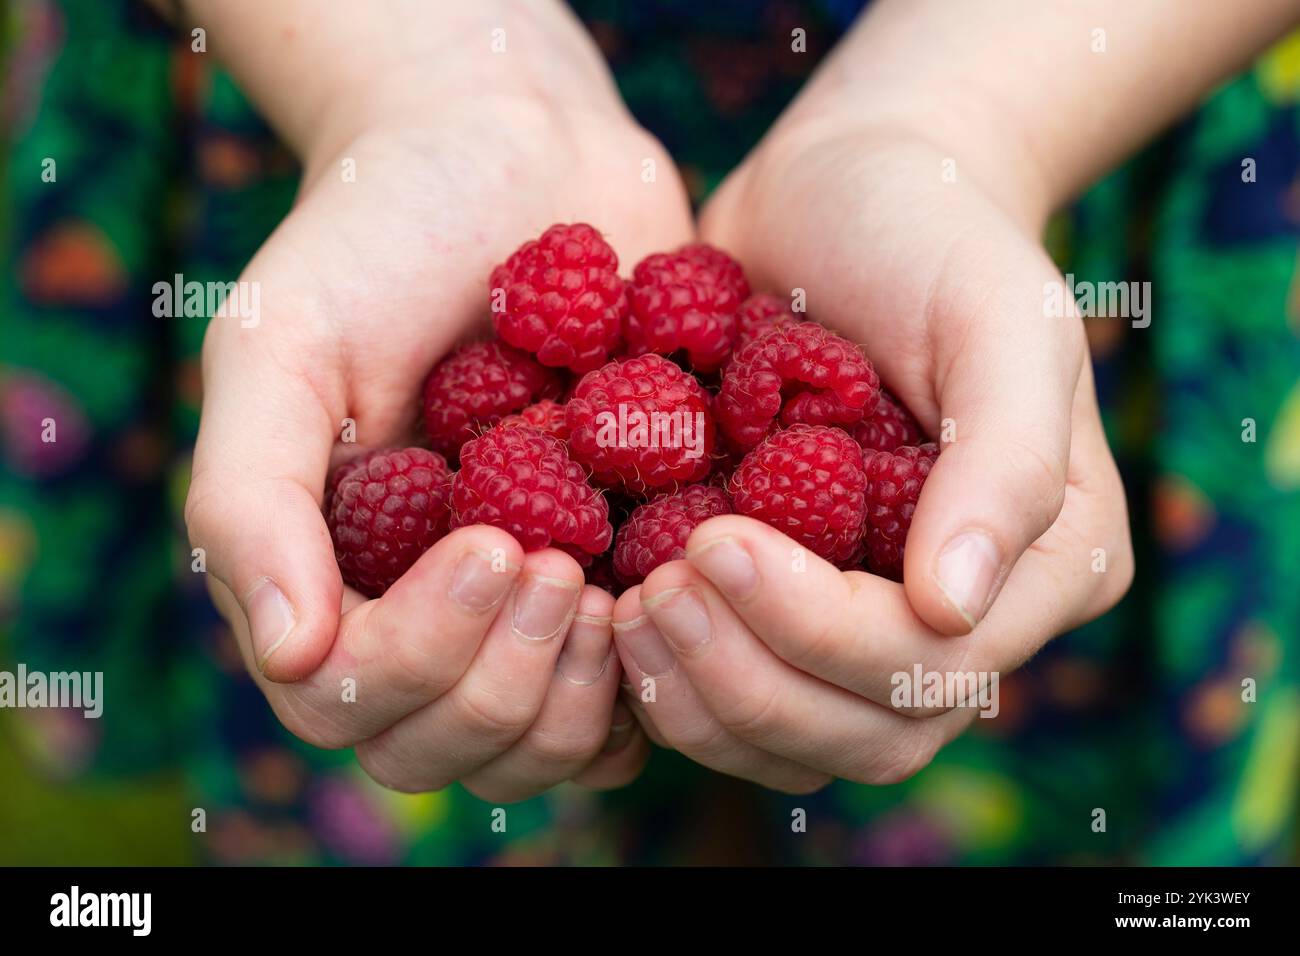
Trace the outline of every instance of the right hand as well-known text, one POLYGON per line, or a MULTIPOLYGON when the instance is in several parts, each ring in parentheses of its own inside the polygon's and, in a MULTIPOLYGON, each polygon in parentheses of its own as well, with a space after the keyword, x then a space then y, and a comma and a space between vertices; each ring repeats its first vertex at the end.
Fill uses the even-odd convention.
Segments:
POLYGON ((1062 279, 1034 239, 967 170, 957 184, 940 178, 947 153, 901 125, 866 125, 852 112, 863 97, 850 97, 848 112, 808 94, 710 200, 701 220, 702 236, 742 260, 756 288, 806 291, 809 313, 867 348, 882 376, 945 448, 927 480, 907 536, 905 586, 861 571, 841 571, 811 555, 794 571, 795 543, 768 526, 740 516, 716 517, 693 531, 683 561, 665 563, 619 599, 615 614, 617 645, 632 686, 654 677, 655 700, 632 704, 651 736, 706 766, 786 792, 803 793, 836 778, 877 785, 897 782, 918 771, 971 723, 972 706, 895 709, 893 676, 920 666, 928 673, 1009 674, 1056 635, 1105 613, 1127 591, 1134 568, 1122 485, 1102 431, 1080 317, 1045 315, 1043 294, 1062 279))
POLYGON ((637 776, 649 752, 646 740, 617 695, 620 671, 610 629, 613 598, 583 584, 581 568, 556 549, 525 555, 510 535, 487 527, 464 528, 438 542, 379 600, 366 600, 341 582, 320 504, 328 470, 362 449, 413 443, 420 386, 430 367, 459 341, 487 330, 487 273, 515 247, 555 222, 588 221, 604 231, 626 269, 650 251, 673 248, 693 237, 688 200, 667 154, 625 111, 597 54, 571 22, 539 15, 528 26, 511 28, 512 63, 458 65, 457 89, 475 86, 475 96, 462 98, 406 69, 387 98, 382 77, 364 97, 365 109, 325 117, 305 156, 304 185, 295 207, 250 262, 240 280, 260 284, 261 321, 250 329, 231 317, 211 320, 203 348, 204 402, 186 514, 192 545, 206 550, 211 593, 234 632, 250 671, 286 728, 318 747, 355 747, 361 765, 380 783, 402 790, 437 789, 457 780, 482 798, 499 802, 526 798, 566 779, 601 787, 622 785, 637 776), (528 58, 567 63, 546 84, 516 85, 528 58), (356 446, 337 443, 345 417, 356 421, 356 446), (654 182, 641 180, 647 159, 658 169, 654 182), (355 703, 343 701, 347 678, 355 680, 355 703), (355 182, 340 175, 346 160, 355 162, 355 182))

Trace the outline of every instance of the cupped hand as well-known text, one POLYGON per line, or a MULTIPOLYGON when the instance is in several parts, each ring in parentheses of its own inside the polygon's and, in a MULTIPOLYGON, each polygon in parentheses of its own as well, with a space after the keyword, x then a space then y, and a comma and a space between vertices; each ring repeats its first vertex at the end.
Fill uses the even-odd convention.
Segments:
MULTIPOLYGON (((588 221, 602 229, 624 263, 691 239, 693 227, 683 190, 662 147, 630 120, 600 66, 573 95, 549 98, 485 80, 474 98, 443 94, 413 97, 419 78, 403 72, 400 103, 352 124, 331 122, 306 160, 303 188, 294 209, 250 262, 240 281, 260 286, 260 322, 213 318, 203 347, 204 403, 186 515, 193 546, 204 548, 215 603, 232 624, 250 671, 289 730, 321 747, 355 746, 362 765, 380 782, 405 790, 432 789, 458 779, 486 799, 514 801, 572 777, 596 787, 623 784, 638 773, 648 749, 625 706, 616 703, 619 665, 611 644, 612 597, 583 585, 578 564, 557 550, 524 555, 510 536, 487 528, 464 529, 443 539, 379 600, 366 600, 342 584, 320 505, 328 469, 363 450, 414 442, 420 386, 431 366, 457 343, 489 331, 487 275, 513 248, 555 222, 588 221), (348 420, 354 423, 355 445, 341 442, 348 420), (652 183, 641 176, 648 160, 658 169, 652 183)), ((600 63, 585 50, 567 61, 576 78, 583 62, 600 63)))
POLYGON ((1133 568, 1123 489, 1102 431, 1079 317, 1048 315, 1046 292, 1063 281, 1033 235, 1037 217, 972 171, 982 168, 902 127, 873 128, 799 106, 722 187, 702 216, 702 235, 742 260, 755 287, 789 295, 803 289, 809 315, 865 346, 886 385, 905 401, 943 450, 923 489, 908 537, 903 585, 860 572, 841 572, 810 554, 793 561, 794 542, 748 518, 719 517, 695 530, 684 560, 664 566, 620 599, 614 614, 616 643, 634 693, 627 694, 653 737, 712 767, 784 790, 803 791, 835 777, 870 783, 894 782, 918 770, 974 717, 973 699, 927 708, 892 706, 893 674, 927 672, 974 674, 983 682, 1017 667, 1053 636, 1102 614, 1124 594, 1133 568))

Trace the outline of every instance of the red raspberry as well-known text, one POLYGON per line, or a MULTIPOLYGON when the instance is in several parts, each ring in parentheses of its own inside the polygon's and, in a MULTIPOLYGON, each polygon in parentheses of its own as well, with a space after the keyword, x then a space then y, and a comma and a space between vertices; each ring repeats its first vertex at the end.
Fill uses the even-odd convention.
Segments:
POLYGON ((783 323, 801 321, 792 311, 786 299, 766 293, 755 293, 744 301, 736 314, 737 350, 771 328, 783 323))
POLYGON ((608 506, 602 494, 589 485, 582 467, 571 460, 563 442, 528 425, 497 427, 466 443, 461 452, 461 468, 453 478, 451 492, 451 528, 484 523, 510 532, 528 552, 552 546, 564 550, 584 564, 609 547, 613 535, 608 506))
POLYGON ((520 412, 502 419, 502 425, 524 424, 536 428, 559 439, 567 441, 569 434, 566 418, 565 405, 549 399, 544 399, 525 408, 520 412))
POLYGON ((814 322, 773 327, 735 353, 724 374, 715 408, 721 428, 730 442, 742 450, 756 446, 778 421, 785 426, 796 424, 845 425, 860 421, 866 408, 873 407, 879 392, 879 380, 872 366, 858 347, 814 322))
POLYGON ((436 365, 426 381, 424 389, 424 420, 426 432, 434 449, 454 460, 462 444, 509 414, 518 411, 539 398, 557 396, 563 387, 562 374, 544 367, 526 353, 495 341, 472 343, 461 347, 436 365))
POLYGON ((332 504, 339 485, 345 478, 368 465, 369 461, 378 456, 392 453, 401 449, 393 447, 371 450, 339 465, 328 478, 325 489, 323 510, 328 517, 332 508, 332 504))
POLYGON ((622 325, 628 306, 625 283, 618 275, 618 258, 613 250, 590 224, 553 225, 538 239, 527 242, 491 273, 490 284, 495 330, 505 342, 535 354, 543 365, 569 368, 580 374, 604 363, 620 344, 622 325))
POLYGON ((904 546, 914 512, 923 484, 939 454, 937 444, 927 443, 920 446, 901 447, 894 451, 868 451, 863 455, 867 478, 865 497, 867 512, 867 566, 874 573, 900 581, 903 573, 904 546))
POLYGON ((687 245, 675 252, 650 255, 636 266, 631 284, 630 307, 625 330, 629 354, 635 356, 650 352, 667 356, 683 350, 692 369, 705 373, 719 368, 731 352, 736 336, 735 313, 750 291, 740 265, 720 250, 701 244, 687 245))
POLYGON ((336 559, 345 582, 369 597, 380 597, 417 559, 448 531, 451 472, 443 456, 420 447, 375 452, 340 467, 335 474, 335 489, 327 520, 334 544, 336 559))
POLYGON ((883 388, 873 411, 859 422, 849 426, 847 430, 852 434, 864 451, 891 451, 904 445, 917 445, 925 439, 919 424, 907 409, 883 388))
POLYGON ((685 557, 686 542, 694 529, 712 517, 732 513, 730 500, 722 489, 707 485, 692 485, 677 493, 659 496, 635 509, 618 531, 613 554, 614 570, 619 580, 630 586, 642 582, 658 565, 685 557))
POLYGON ((695 378, 659 355, 617 360, 583 377, 566 406, 566 420, 570 430, 569 444, 574 458, 591 469, 594 482, 638 496, 657 489, 671 489, 703 479, 710 470, 715 433, 708 394, 695 378))
POLYGON ((841 568, 860 561, 866 514, 864 495, 866 483, 860 447, 848 434, 837 428, 809 425, 798 425, 773 433, 746 456, 728 484, 735 512, 758 519, 785 533, 798 543, 841 568))

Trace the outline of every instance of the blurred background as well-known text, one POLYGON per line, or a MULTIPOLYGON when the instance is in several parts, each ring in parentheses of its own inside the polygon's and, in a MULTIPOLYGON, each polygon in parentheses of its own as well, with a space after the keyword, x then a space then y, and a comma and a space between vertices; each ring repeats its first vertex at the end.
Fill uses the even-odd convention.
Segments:
MULTIPOLYGON (((885 789, 837 784, 810 798, 769 794, 660 751, 633 787, 600 796, 569 787, 510 809, 509 834, 492 833, 489 807, 458 788, 413 797, 383 791, 361 773, 348 753, 317 752, 280 731, 208 601, 180 522, 201 393, 198 354, 206 318, 154 318, 152 285, 179 272, 196 281, 232 280, 292 202, 298 169, 226 75, 135 0, 0 0, 0 538, 0 671, 102 671, 104 716, 57 709, 0 709, 0 864, 698 863, 929 864, 1050 863, 1254 864, 1296 862, 1300 742, 1300 178, 1300 35, 1287 38, 1208 99, 1196 113, 1053 220, 1047 240, 1056 260, 1079 281, 1151 281, 1154 295, 1150 328, 1103 316, 1087 322, 1110 439, 1125 477, 1139 564, 1132 594, 1108 616, 1052 643, 1023 670, 1002 679, 1000 717, 983 721, 910 782, 885 789), (807 833, 790 833, 793 809, 808 810, 807 833), (1257 159, 1256 181, 1243 182, 1242 157, 1257 159), (1091 828, 1096 807, 1108 814, 1104 834, 1091 828), (57 442, 42 441, 46 419, 56 422, 57 442)), ((574 4, 607 55, 629 106, 675 156, 697 201, 747 152, 862 7, 848 0, 630 4, 593 0, 574 4), (808 56, 790 52, 793 27, 808 30, 808 56)))

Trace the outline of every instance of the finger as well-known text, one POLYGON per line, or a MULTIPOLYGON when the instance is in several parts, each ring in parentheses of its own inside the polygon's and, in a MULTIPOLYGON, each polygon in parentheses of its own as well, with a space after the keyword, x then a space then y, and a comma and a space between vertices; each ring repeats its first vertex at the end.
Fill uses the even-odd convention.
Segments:
POLYGON ((338 638, 323 663, 312 674, 292 684, 276 684, 253 672, 279 720, 293 733, 318 747, 335 748, 353 745, 376 734, 443 695, 462 678, 515 582, 525 559, 521 548, 509 533, 482 525, 457 530, 435 544, 380 599, 365 601, 349 590, 357 604, 342 617, 338 638))
POLYGON ((615 641, 624 667, 635 689, 636 707, 651 715, 655 726, 669 745, 704 766, 785 792, 804 793, 820 788, 828 781, 825 775, 746 743, 728 731, 694 691, 689 680, 677 672, 674 656, 652 619, 641 608, 638 588, 631 588, 618 599, 614 614, 615 641))
POLYGON ((973 633, 952 638, 933 630, 915 614, 901 584, 858 571, 843 572, 814 556, 806 556, 794 572, 789 558, 792 542, 773 528, 738 516, 725 516, 700 525, 688 543, 687 561, 725 597, 734 613, 771 651, 792 667, 910 717, 933 716, 981 699, 993 677, 1023 661, 1038 646, 1082 616, 1091 582, 1079 576, 1060 581, 1059 557, 1035 545, 1017 567, 1000 601, 973 633), (936 705, 920 706, 897 694, 918 668, 927 674, 962 675, 959 686, 970 691, 936 705), (810 615, 810 606, 824 610, 810 615))
POLYGON ((494 621, 463 677, 440 698, 354 748, 361 766, 384 786, 405 791, 436 790, 467 776, 514 745, 535 722, 552 681, 557 658, 574 615, 583 582, 582 570, 571 557, 553 548, 527 554, 515 589, 494 621))
POLYGON ((329 652, 338 628, 343 587, 319 501, 332 445, 332 411, 322 406, 320 393, 305 385, 307 378, 275 359, 272 335, 263 324, 246 330, 230 319, 213 319, 203 351, 205 393, 185 513, 192 548, 202 549, 207 571, 231 592, 250 635, 249 657, 260 672, 273 681, 294 681, 311 672, 329 652))
POLYGON ((902 781, 927 765, 939 748, 966 727, 977 711, 966 707, 924 720, 911 719, 789 666, 772 652, 748 629, 717 590, 687 562, 677 560, 655 570, 641 587, 642 604, 670 646, 678 667, 709 712, 732 735, 762 750, 828 774, 863 783, 884 784, 902 781))
POLYGON ((1069 462, 1072 404, 1085 352, 1078 318, 1044 319, 1042 288, 1060 279, 1041 251, 1027 245, 979 258, 978 266, 988 276, 1017 276, 1016 282, 998 281, 982 300, 952 282, 937 288, 931 307, 936 314, 967 308, 973 297, 982 305, 965 316, 965 332, 936 338, 936 387, 945 445, 922 490, 907 540, 904 581, 909 600, 923 620, 943 634, 967 634, 986 613, 1017 559, 1053 524, 1062 507, 1069 462))
POLYGON ((650 742, 621 693, 614 703, 609 731, 600 753, 573 779, 576 784, 598 790, 609 790, 627 785, 638 777, 649 759, 650 742))
POLYGON ((465 788, 480 798, 493 803, 507 803, 527 799, 573 777, 598 755, 610 734, 611 716, 622 671, 613 648, 611 624, 614 598, 605 590, 589 585, 582 590, 576 614, 565 638, 542 708, 524 736, 507 751, 461 781, 465 788))
MULTIPOLYGON (((743 516, 721 516, 698 526, 687 543, 686 559, 726 597, 736 615, 766 646, 790 666, 885 706, 891 706, 896 673, 910 673, 914 662, 928 670, 949 672, 964 664, 973 639, 948 637, 931 629, 913 611, 900 584, 860 572, 843 572, 814 554, 802 554, 797 564, 790 559, 795 544, 779 530, 743 516)), ((940 712, 908 708, 901 711, 915 717, 940 712)))
POLYGON ((1078 626, 1110 610, 1127 592, 1133 581, 1135 566, 1125 488, 1107 441, 1098 405, 1091 361, 1086 360, 1075 393, 1070 473, 1066 495, 1078 495, 1078 507, 1064 507, 1062 513, 1071 519, 1058 530, 1075 532, 1074 567, 1081 577, 1083 560, 1086 554, 1088 576, 1094 584, 1089 599, 1079 615, 1068 627, 1078 626))
POLYGON ((654 745, 662 749, 675 749, 655 725, 651 715, 647 712, 640 699, 640 691, 634 689, 629 680, 626 666, 622 666, 625 681, 620 685, 620 698, 630 709, 638 725, 654 745))

